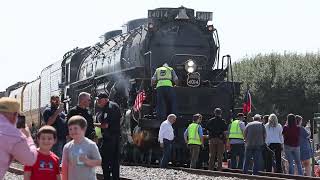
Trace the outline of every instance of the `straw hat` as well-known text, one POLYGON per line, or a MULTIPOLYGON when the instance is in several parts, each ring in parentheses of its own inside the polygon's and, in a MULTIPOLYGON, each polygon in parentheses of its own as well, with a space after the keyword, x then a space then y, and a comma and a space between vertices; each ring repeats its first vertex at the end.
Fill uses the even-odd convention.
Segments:
POLYGON ((20 113, 20 104, 16 99, 7 97, 4 97, 0 98, 0 112, 4 112, 15 113, 15 112, 20 113))

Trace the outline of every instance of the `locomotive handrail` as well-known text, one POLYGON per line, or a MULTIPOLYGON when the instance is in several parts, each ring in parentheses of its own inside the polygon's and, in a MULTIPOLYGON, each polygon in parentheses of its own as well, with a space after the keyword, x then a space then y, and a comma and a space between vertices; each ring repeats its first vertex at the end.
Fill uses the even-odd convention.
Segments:
MULTIPOLYGON (((149 63, 150 77, 153 75, 151 64, 152 62, 152 51, 147 51, 149 52, 144 53, 144 56, 148 56, 146 55, 150 54, 149 63)), ((147 70, 145 66, 144 71, 144 75, 146 78, 147 74, 147 70)))
POLYGON ((128 68, 124 70, 121 70, 108 73, 98 76, 95 76, 94 79, 97 79, 112 75, 112 74, 121 73, 135 69, 140 68, 144 68, 144 66, 137 66, 129 68, 128 68))
MULTIPOLYGON (((227 60, 227 82, 231 82, 229 80, 229 72, 230 70, 230 74, 232 89, 232 96, 233 106, 235 103, 235 89, 233 75, 231 60, 231 56, 229 55, 224 55, 222 59, 223 60, 226 56, 227 60)), ((234 109, 233 109, 234 107, 232 107, 232 111, 234 111, 234 109)))
POLYGON ((218 66, 220 57, 220 43, 218 33, 219 32, 215 29, 214 33, 213 31, 213 36, 216 41, 213 41, 216 43, 217 49, 216 54, 217 52, 214 63, 212 67, 212 70, 217 63, 217 68, 218 70, 218 66))

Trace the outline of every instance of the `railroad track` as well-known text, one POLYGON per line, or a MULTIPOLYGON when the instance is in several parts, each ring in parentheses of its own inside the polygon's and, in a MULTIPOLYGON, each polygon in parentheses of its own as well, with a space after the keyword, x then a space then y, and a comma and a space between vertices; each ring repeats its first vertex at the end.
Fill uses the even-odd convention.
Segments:
MULTIPOLYGON (((8 170, 10 172, 14 174, 21 175, 25 174, 24 173, 23 169, 16 167, 10 166, 8 170)), ((102 180, 104 179, 102 174, 98 174, 97 172, 96 176, 97 174, 97 180, 102 180)), ((120 180, 134 180, 126 177, 120 177, 120 180)))
MULTIPOLYGON (((223 169, 223 171, 211 171, 207 170, 195 169, 179 167, 169 167, 168 169, 176 170, 178 171, 182 171, 186 173, 193 174, 201 176, 218 177, 231 177, 241 179, 248 179, 269 180, 282 180, 286 179, 309 180, 319 180, 320 178, 303 176, 291 175, 275 173, 261 172, 260 172, 258 176, 254 175, 242 174, 241 170, 229 169, 223 169)), ((122 163, 123 166, 138 166, 148 168, 159 168, 159 166, 157 165, 133 164, 135 163, 122 163)), ((23 169, 16 166, 12 166, 9 168, 9 172, 19 175, 23 175, 23 169)), ((97 174, 97 179, 99 180, 103 180, 103 175, 98 173, 97 174)), ((122 177, 119 179, 125 180, 129 180, 134 179, 136 178, 128 177, 122 177)), ((145 178, 148 179, 148 177, 145 178)))
MULTIPOLYGON (((270 180, 282 180, 286 179, 303 180, 320 180, 320 178, 318 177, 303 176, 295 175, 291 175, 278 173, 264 172, 259 172, 259 175, 257 175, 243 174, 241 170, 224 168, 222 171, 214 171, 198 169, 194 169, 181 167, 169 167, 169 169, 179 170, 182 171, 193 174, 201 175, 218 177, 219 176, 232 177, 236 177, 242 179, 249 179, 270 180)), ((122 163, 122 165, 131 166, 141 166, 146 167, 159 168, 159 166, 157 165, 133 164, 135 163, 122 163)))

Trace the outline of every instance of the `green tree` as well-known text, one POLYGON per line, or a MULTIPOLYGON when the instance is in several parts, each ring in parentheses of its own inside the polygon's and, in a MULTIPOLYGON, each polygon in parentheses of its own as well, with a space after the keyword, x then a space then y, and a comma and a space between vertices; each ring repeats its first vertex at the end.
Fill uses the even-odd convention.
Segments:
MULTIPOLYGON (((286 53, 280 54, 274 53, 266 55, 259 54, 251 58, 244 58, 239 62, 233 64, 235 80, 242 82, 241 91, 243 95, 249 86, 252 97, 253 109, 254 113, 266 114, 275 113, 279 116, 279 120, 284 121, 287 114, 289 113, 300 114, 306 119, 310 119, 313 117, 313 113, 317 111, 320 100, 320 54, 308 54, 286 53)), ((239 106, 241 105, 243 97, 240 97, 237 101, 239 106)))

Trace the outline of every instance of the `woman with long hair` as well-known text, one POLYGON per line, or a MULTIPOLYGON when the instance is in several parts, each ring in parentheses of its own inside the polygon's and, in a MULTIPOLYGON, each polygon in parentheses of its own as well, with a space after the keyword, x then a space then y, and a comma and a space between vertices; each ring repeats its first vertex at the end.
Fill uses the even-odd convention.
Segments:
POLYGON ((301 116, 297 115, 295 117, 297 121, 297 124, 301 127, 300 130, 299 143, 300 141, 300 157, 302 164, 304 168, 304 174, 307 176, 311 176, 311 163, 310 159, 313 157, 313 153, 310 142, 310 132, 303 126, 302 125, 303 119, 301 116))
POLYGON ((299 175, 303 175, 301 163, 300 158, 300 147, 299 140, 300 132, 300 128, 297 124, 297 122, 294 114, 288 114, 287 118, 287 122, 283 129, 284 145, 284 149, 289 165, 289 174, 294 174, 294 166, 293 162, 294 160, 296 167, 297 165, 298 173, 299 175))
MULTIPOLYGON (((281 160, 281 154, 283 141, 283 137, 282 133, 283 129, 281 125, 281 124, 278 123, 278 119, 276 115, 275 114, 271 114, 268 118, 268 121, 265 126, 266 130, 266 143, 271 150, 275 153, 276 167, 275 172, 278 173, 282 173, 281 160)), ((272 154, 268 153, 267 152, 266 165, 266 170, 267 172, 271 172, 272 170, 272 154)))

